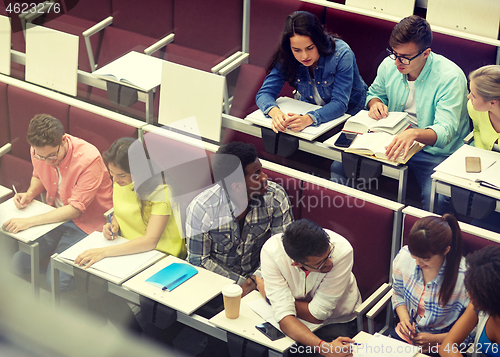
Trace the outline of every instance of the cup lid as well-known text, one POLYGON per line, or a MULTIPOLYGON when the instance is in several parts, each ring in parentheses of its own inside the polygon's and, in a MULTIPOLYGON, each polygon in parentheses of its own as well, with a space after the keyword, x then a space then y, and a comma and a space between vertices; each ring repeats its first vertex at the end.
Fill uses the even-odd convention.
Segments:
POLYGON ((222 290, 222 294, 227 297, 236 297, 241 295, 242 293, 242 289, 239 285, 235 284, 231 284, 224 286, 224 288, 222 290))

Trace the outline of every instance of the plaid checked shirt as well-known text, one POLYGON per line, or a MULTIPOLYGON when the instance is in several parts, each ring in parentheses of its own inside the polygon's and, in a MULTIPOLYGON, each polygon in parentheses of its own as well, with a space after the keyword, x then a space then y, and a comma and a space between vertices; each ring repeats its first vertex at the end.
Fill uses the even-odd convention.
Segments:
POLYGON ((393 261, 393 285, 394 293, 392 297, 393 310, 404 303, 407 308, 410 315, 412 310, 417 311, 419 300, 424 292, 425 310, 423 317, 417 316, 416 321, 417 326, 421 332, 426 332, 436 334, 448 332, 464 311, 469 302, 464 284, 464 277, 466 269, 465 262, 465 258, 462 259, 459 269, 455 288, 448 302, 444 307, 439 304, 439 292, 443 279, 446 260, 436 278, 424 285, 422 270, 411 256, 407 246, 404 246, 393 261))
POLYGON ((269 186, 266 194, 249 203, 250 207, 245 219, 241 235, 238 223, 228 202, 228 196, 218 184, 204 191, 193 200, 187 208, 186 225, 186 232, 188 251, 188 260, 191 264, 204 267, 209 270, 230 278, 241 284, 260 267, 260 252, 263 245, 270 236, 284 231, 287 226, 293 222, 293 217, 288 196, 283 188, 274 182, 268 181, 269 186))

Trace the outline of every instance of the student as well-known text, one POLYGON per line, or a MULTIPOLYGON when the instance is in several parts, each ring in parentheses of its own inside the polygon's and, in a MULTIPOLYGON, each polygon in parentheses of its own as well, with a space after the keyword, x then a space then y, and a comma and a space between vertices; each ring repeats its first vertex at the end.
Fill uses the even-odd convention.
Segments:
MULTIPOLYGON (((494 144, 498 144, 498 140, 500 137, 500 65, 488 65, 480 68, 470 73, 469 77, 470 81, 470 92, 468 96, 469 100, 467 104, 468 111, 473 123, 474 146, 487 150, 492 150, 494 144)), ((500 233, 500 216, 498 212, 492 212, 490 215, 480 220, 474 219, 471 224, 499 233, 500 233)))
POLYGON ((468 111, 473 123, 474 129, 474 146, 488 150, 492 150, 494 143, 498 144, 498 140, 500 137, 500 65, 489 65, 480 68, 470 73, 469 77, 470 81, 470 92, 468 96, 469 100, 467 104, 468 111))
POLYGON ((268 176, 263 171, 254 146, 240 142, 231 142, 220 147, 215 154, 212 166, 217 183, 194 198, 187 208, 186 229, 188 252, 188 261, 192 264, 230 278, 242 286, 244 295, 256 288, 255 272, 260 266, 260 249, 270 236, 282 232, 294 220, 289 199, 284 189, 279 185, 268 180, 268 176))
POLYGON ((439 349, 440 356, 463 356, 459 351, 464 351, 468 348, 464 341, 477 325, 472 357, 480 356, 495 357, 500 356, 500 295, 498 291, 500 284, 500 246, 487 246, 467 256, 467 271, 465 275, 465 285, 471 300, 464 313, 449 332, 439 349))
POLYGON ((256 103, 261 110, 272 118, 272 128, 275 132, 284 131, 288 127, 295 131, 299 131, 310 125, 316 126, 339 117, 346 113, 353 115, 364 107, 367 87, 359 73, 354 54, 345 42, 327 33, 316 16, 304 11, 297 11, 287 17, 281 40, 275 53, 271 64, 268 68, 268 74, 256 97, 256 103), (302 115, 298 113, 283 113, 277 105, 275 101, 286 81, 299 92, 301 100, 324 107, 302 115))
POLYGON ((136 139, 130 138, 120 138, 114 142, 108 150, 103 153, 103 159, 108 168, 113 180, 113 201, 114 213, 110 223, 106 223, 103 227, 103 233, 106 239, 113 239, 119 232, 122 237, 129 239, 127 243, 101 248, 91 249, 81 253, 75 260, 75 264, 83 265, 87 268, 103 258, 115 256, 139 253, 155 249, 182 258, 186 257, 186 247, 185 242, 181 235, 174 217, 167 192, 167 187, 161 180, 161 176, 152 177, 153 183, 145 183, 138 187, 134 186, 129 164, 129 148, 136 139))
MULTIPOLYGON (((39 238, 39 255, 41 261, 54 252, 60 253, 100 227, 105 223, 104 213, 112 206, 112 190, 111 181, 99 151, 89 143, 65 133, 62 123, 58 119, 46 114, 39 114, 31 119, 26 139, 31 146, 31 156, 33 167, 33 176, 27 192, 18 194, 14 200, 17 209, 23 209, 42 193, 46 191, 46 203, 57 208, 51 212, 29 218, 17 218, 6 221, 3 225, 4 229, 15 233, 38 225, 56 222, 68 221, 57 228, 39 238)), ((17 251, 12 260, 12 269, 17 274, 28 274, 31 270, 29 254, 17 251)), ((66 291, 72 288, 72 275, 60 272, 60 290, 66 291)), ((47 283, 51 285, 50 274, 47 274, 47 283)))
POLYGON ((430 216, 419 219, 412 227, 408 239, 408 246, 404 246, 393 261, 393 290, 392 303, 400 321, 396 327, 391 333, 391 337, 422 347, 424 353, 437 354, 437 345, 441 344, 450 329, 466 308, 469 302, 464 286, 465 260, 462 255, 463 249, 462 235, 456 218, 446 213, 443 217, 430 216))
MULTIPOLYGON (((102 228, 104 237, 112 241, 117 234, 130 240, 125 243, 108 247, 91 249, 82 252, 75 260, 75 264, 88 268, 102 259, 109 257, 139 253, 155 249, 182 258, 186 257, 186 244, 179 231, 168 195, 168 190, 160 175, 154 176, 139 186, 135 185, 130 168, 129 149, 136 139, 124 137, 115 141, 108 150, 103 153, 103 159, 113 179, 113 202, 114 212, 110 223, 106 223, 102 228)), ((111 293, 106 293, 96 300, 90 299, 91 306, 101 306, 104 313, 116 326, 125 326, 130 331, 140 334, 143 329, 125 300, 111 293)), ((150 332, 152 327, 148 326, 150 332)))
POLYGON ((357 328, 354 310, 362 301, 352 270, 353 262, 353 250, 349 242, 337 233, 323 229, 312 221, 301 219, 288 226, 283 234, 275 234, 264 244, 261 254, 261 267, 263 280, 258 279, 259 290, 264 298, 268 298, 272 306, 275 318, 283 332, 300 344, 291 347, 290 351, 305 352, 314 351, 326 356, 340 356, 349 355, 350 348, 335 354, 335 346, 342 346, 345 341, 349 347, 350 338, 357 334, 357 328), (297 318, 313 323, 323 323, 326 324, 314 333, 297 318))
MULTIPOLYGON (((424 210, 429 210, 433 169, 463 144, 462 139, 467 135, 469 127, 466 107, 467 83, 464 73, 457 65, 440 55, 431 52, 432 34, 430 26, 425 19, 413 15, 403 19, 394 28, 389 39, 388 56, 379 66, 376 78, 368 90, 367 103, 370 118, 379 119, 387 118, 388 112, 407 112, 410 117, 411 127, 398 135, 386 149, 386 155, 394 160, 401 152, 405 158, 411 145, 416 140, 426 145, 423 150, 414 155, 406 164, 415 175, 422 192, 422 202, 424 210)), ((332 178, 340 181, 343 177, 341 165, 335 162, 332 166, 332 178)), ((444 197, 440 195, 438 205, 438 211, 443 211, 447 208, 444 197)))

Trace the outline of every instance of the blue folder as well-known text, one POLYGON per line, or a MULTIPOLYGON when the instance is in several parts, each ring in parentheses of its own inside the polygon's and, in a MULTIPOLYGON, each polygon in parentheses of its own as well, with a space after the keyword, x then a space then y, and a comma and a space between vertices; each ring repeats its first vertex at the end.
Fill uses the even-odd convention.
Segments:
POLYGON ((198 270, 194 267, 188 264, 180 263, 172 263, 156 273, 146 280, 146 281, 164 290, 171 291, 198 273, 198 270))

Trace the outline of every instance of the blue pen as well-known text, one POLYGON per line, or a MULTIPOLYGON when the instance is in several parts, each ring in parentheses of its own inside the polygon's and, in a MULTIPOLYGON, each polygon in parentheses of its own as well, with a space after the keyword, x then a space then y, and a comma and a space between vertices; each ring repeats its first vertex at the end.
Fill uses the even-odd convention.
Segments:
POLYGON ((113 240, 115 235, 113 232, 112 229, 112 217, 113 213, 110 213, 108 216, 108 222, 109 222, 111 227, 110 228, 112 235, 113 240))
POLYGON ((187 277, 187 274, 183 274, 183 275, 176 279, 172 282, 168 284, 162 288, 162 291, 166 291, 164 290, 170 291, 171 287, 176 285, 176 284, 180 282, 187 277))

